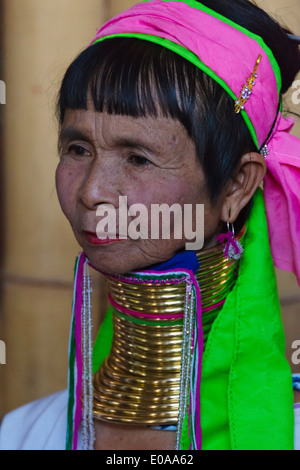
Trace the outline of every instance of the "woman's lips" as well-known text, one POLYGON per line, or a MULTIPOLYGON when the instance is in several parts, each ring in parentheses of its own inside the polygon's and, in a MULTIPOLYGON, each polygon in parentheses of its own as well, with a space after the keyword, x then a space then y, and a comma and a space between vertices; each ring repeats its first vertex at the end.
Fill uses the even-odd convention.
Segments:
POLYGON ((84 235, 86 239, 90 244, 97 245, 105 245, 111 243, 120 242, 126 240, 123 238, 119 238, 117 234, 114 238, 112 237, 107 236, 106 238, 99 238, 96 233, 90 232, 86 232, 85 230, 84 235))

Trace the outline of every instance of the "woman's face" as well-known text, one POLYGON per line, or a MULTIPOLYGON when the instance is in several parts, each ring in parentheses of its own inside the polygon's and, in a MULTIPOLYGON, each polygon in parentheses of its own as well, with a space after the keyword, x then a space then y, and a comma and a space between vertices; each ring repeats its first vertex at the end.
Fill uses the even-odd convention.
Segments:
MULTIPOLYGON (((56 182, 59 200, 63 211, 70 223, 76 238, 94 267, 104 272, 119 274, 146 267, 169 259, 185 247, 184 228, 182 238, 178 239, 172 236, 173 226, 169 239, 151 237, 151 209, 153 204, 166 204, 170 207, 175 203, 184 208, 185 204, 192 204, 194 217, 196 213, 196 204, 204 204, 204 229, 205 247, 214 244, 214 237, 218 230, 220 218, 220 204, 211 205, 206 187, 203 172, 197 160, 194 144, 187 134, 186 130, 178 121, 162 116, 158 117, 136 118, 97 112, 91 107, 87 110, 66 110, 60 136, 61 155, 56 174, 56 182), (134 204, 142 204, 147 210, 149 238, 120 238, 126 234, 120 233, 119 216, 121 209, 120 201, 126 196, 128 208, 134 204), (97 210, 105 208, 104 204, 108 204, 116 210, 116 232, 114 236, 108 233, 108 227, 103 229, 99 240, 99 222, 105 220, 97 214, 97 210)), ((128 217, 128 225, 138 214, 128 217)), ((197 227, 194 219, 193 229, 197 227)))

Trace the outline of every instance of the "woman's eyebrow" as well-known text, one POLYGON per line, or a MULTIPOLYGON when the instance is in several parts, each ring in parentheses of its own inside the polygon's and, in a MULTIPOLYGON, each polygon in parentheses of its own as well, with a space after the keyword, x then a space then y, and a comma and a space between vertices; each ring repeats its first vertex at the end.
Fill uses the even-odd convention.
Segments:
MULTIPOLYGON (((155 152, 150 142, 145 141, 137 136, 136 135, 132 136, 129 135, 125 136, 115 136, 113 139, 113 145, 116 146, 132 148, 140 148, 152 153, 155 152)), ((68 142, 74 140, 91 141, 89 133, 75 127, 71 126, 61 129, 58 142, 60 143, 64 142, 68 142)), ((159 154, 159 150, 155 153, 159 154)))
POLYGON ((137 136, 128 136, 124 137, 122 136, 114 138, 114 145, 132 148, 140 148, 144 149, 149 152, 153 153, 155 151, 154 150, 150 143, 141 139, 137 136))
POLYGON ((74 127, 65 127, 67 128, 62 128, 59 135, 59 140, 60 142, 64 141, 77 140, 83 140, 87 141, 90 140, 88 133, 85 133, 85 132, 74 127))

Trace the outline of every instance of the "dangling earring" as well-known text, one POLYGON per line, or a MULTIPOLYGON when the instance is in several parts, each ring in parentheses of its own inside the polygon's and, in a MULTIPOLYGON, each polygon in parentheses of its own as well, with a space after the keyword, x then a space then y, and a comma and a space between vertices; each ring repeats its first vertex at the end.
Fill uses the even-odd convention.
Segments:
POLYGON ((229 259, 232 260, 236 260, 240 259, 244 250, 240 242, 240 241, 235 239, 235 235, 234 226, 232 222, 231 225, 228 221, 227 224, 227 233, 223 233, 219 234, 216 238, 219 242, 224 244, 224 256, 229 259))

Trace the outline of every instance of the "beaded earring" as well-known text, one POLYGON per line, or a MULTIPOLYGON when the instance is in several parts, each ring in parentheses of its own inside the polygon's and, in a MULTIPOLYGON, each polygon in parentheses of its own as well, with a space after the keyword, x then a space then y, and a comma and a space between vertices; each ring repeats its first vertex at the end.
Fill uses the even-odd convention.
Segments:
POLYGON ((239 240, 235 239, 235 235, 234 226, 232 222, 231 225, 228 221, 227 224, 227 233, 223 233, 219 234, 216 238, 221 244, 224 244, 224 254, 225 258, 232 260, 236 260, 240 259, 244 250, 239 240))

